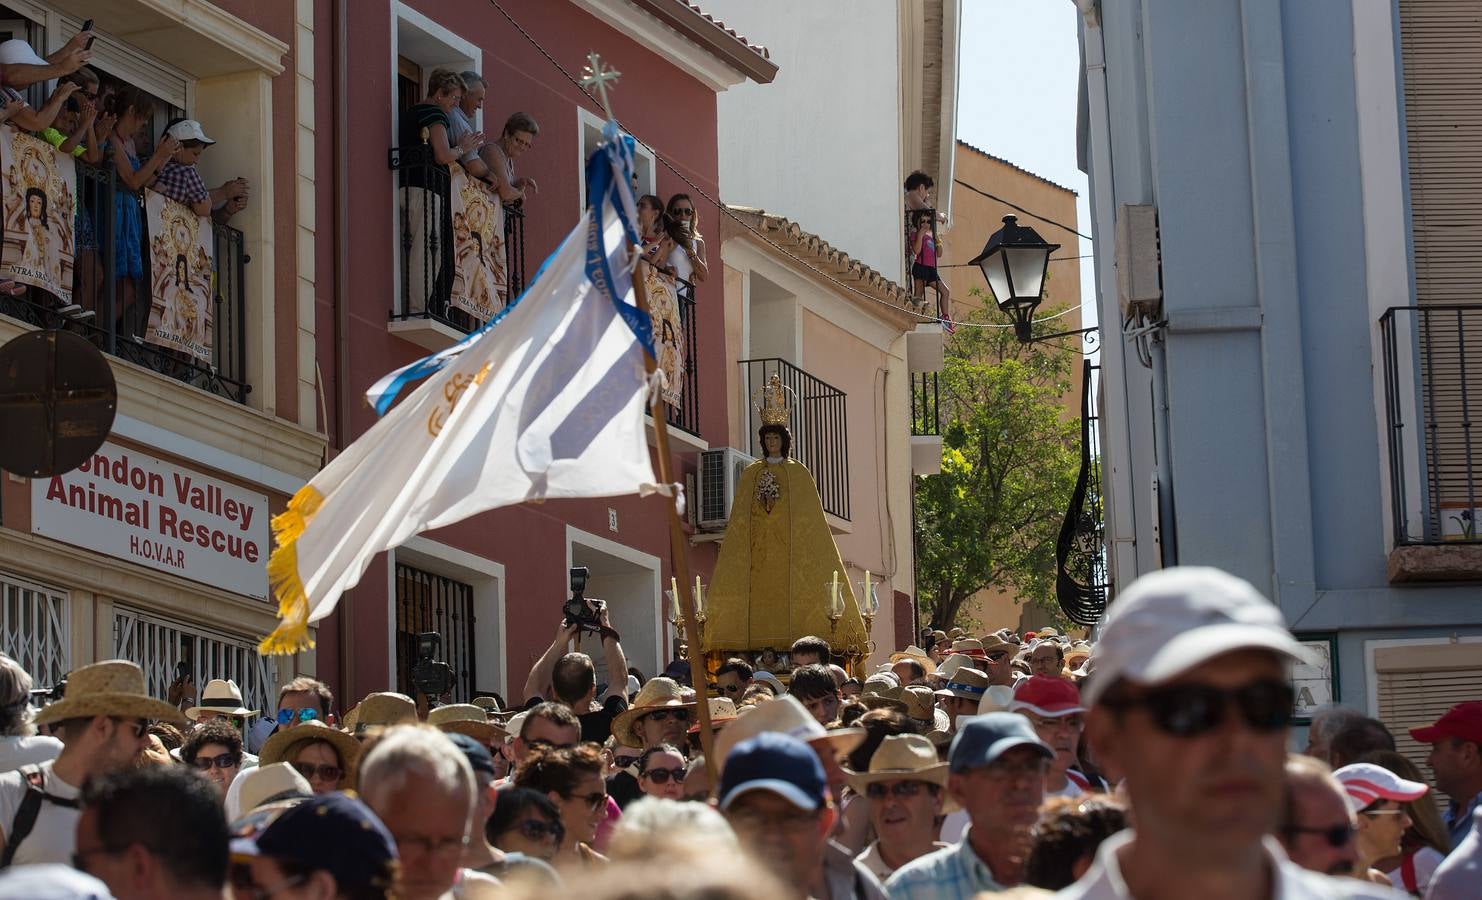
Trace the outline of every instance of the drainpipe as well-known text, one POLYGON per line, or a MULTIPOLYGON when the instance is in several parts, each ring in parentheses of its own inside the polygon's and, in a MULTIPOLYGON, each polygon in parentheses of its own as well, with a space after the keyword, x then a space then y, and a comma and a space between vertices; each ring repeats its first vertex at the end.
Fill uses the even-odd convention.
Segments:
POLYGON ((1169 444, 1170 426, 1167 381, 1166 344, 1167 329, 1164 324, 1150 335, 1150 355, 1153 373, 1152 381, 1154 438, 1155 442, 1155 476, 1158 482, 1159 520, 1161 562, 1164 567, 1176 566, 1178 561, 1173 482, 1171 471, 1171 449, 1169 444))
MULTIPOLYGON (((335 407, 332 438, 336 450, 343 450, 348 443, 346 410, 350 408, 348 367, 349 345, 349 297, 346 279, 349 271, 348 210, 348 0, 336 0, 334 7, 334 148, 335 170, 333 180, 334 204, 334 288, 333 292, 335 407)), ((354 688, 352 660, 354 605, 347 591, 338 606, 338 633, 339 649, 338 670, 340 697, 359 696, 362 692, 354 688)))

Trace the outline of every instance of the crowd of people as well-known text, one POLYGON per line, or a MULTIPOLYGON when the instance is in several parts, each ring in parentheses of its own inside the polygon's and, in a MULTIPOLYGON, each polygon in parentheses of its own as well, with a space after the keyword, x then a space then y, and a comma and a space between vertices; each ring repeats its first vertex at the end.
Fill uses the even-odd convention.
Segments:
POLYGON ((826 640, 807 636, 791 646, 786 681, 737 657, 720 665, 700 697, 680 663, 646 681, 630 667, 603 610, 599 633, 605 685, 592 658, 569 649, 579 626, 563 624, 528 676, 523 704, 486 696, 421 711, 409 695, 374 692, 339 717, 331 689, 309 676, 287 682, 266 717, 248 707, 234 682, 215 678, 197 693, 184 677, 166 700, 149 696, 139 666, 117 659, 78 668, 41 704, 32 703, 32 679, 14 659, 0 659, 0 897, 449 898, 453 897, 746 898, 967 898, 1000 892, 1010 896, 1302 898, 1419 896, 1440 900, 1482 897, 1482 701, 1464 701, 1409 735, 1429 747, 1430 780, 1396 748, 1388 726, 1357 711, 1334 706, 1314 718, 1303 754, 1287 750, 1294 697, 1284 663, 1303 654, 1275 607, 1246 583, 1214 569, 1176 568, 1143 577, 1118 598, 1093 644, 1058 634, 929 632, 860 680, 840 666, 826 640), (706 702, 710 734, 701 736, 698 703, 706 702))

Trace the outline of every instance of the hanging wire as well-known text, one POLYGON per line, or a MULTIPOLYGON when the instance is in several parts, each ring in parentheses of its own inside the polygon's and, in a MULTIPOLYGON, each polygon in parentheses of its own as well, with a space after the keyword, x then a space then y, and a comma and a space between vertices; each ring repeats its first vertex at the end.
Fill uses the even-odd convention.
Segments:
MULTIPOLYGON (((729 218, 783 255, 846 292, 854 294, 876 304, 920 319, 924 322, 941 322, 940 318, 909 310, 869 294, 842 281, 808 261, 796 255, 737 215, 722 202, 711 196, 619 120, 620 127, 629 134, 669 171, 680 179, 694 193, 716 208, 719 213, 729 218)), ((589 91, 495 0, 487 1, 513 27, 596 108, 601 109, 597 98, 589 91)), ((1015 327, 1011 322, 1006 324, 954 322, 954 326, 1001 330, 1015 327)), ((1083 304, 1078 305, 1034 321, 1039 322, 1052 320, 1081 308, 1083 304)), ((1035 214, 1020 210, 1036 218, 1043 218, 1035 214)))

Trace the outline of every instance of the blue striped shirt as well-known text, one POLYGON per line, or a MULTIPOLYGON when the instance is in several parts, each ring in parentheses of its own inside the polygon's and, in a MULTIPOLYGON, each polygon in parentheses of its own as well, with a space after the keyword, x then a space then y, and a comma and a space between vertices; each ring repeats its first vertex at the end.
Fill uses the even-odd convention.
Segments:
POLYGON ((971 900, 980 892, 999 892, 1006 889, 994 880, 988 865, 970 848, 971 827, 960 842, 911 861, 894 872, 885 884, 886 891, 892 900, 971 900))

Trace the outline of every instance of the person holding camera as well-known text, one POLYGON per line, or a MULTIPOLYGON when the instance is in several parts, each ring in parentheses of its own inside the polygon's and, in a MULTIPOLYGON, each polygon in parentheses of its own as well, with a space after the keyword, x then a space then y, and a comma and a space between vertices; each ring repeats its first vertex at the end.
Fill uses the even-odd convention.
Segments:
POLYGON ((587 599, 582 596, 586 578, 585 568, 572 569, 572 597, 554 640, 532 669, 525 685, 527 708, 543 700, 552 700, 570 707, 581 723, 581 741, 601 744, 611 735, 613 720, 627 709, 626 688, 627 663, 617 632, 610 625, 607 605, 601 600, 587 599), (609 682, 601 703, 597 701, 596 671, 591 657, 582 652, 566 652, 572 640, 578 639, 582 631, 596 632, 600 637, 609 682))

